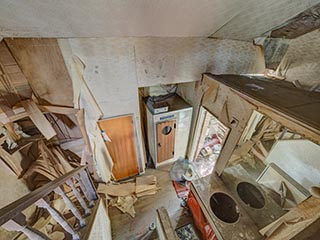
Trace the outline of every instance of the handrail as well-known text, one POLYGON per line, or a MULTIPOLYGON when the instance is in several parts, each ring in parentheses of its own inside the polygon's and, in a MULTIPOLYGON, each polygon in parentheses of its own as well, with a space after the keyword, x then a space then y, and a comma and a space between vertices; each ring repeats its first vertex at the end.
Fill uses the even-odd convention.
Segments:
POLYGON ((86 167, 87 166, 81 166, 77 168, 47 184, 46 184, 39 188, 31 192, 19 199, 15 201, 0 209, 0 226, 2 225, 19 214, 25 209, 33 204, 40 199, 44 197, 61 185, 67 181, 69 179, 82 171, 85 171, 86 167))

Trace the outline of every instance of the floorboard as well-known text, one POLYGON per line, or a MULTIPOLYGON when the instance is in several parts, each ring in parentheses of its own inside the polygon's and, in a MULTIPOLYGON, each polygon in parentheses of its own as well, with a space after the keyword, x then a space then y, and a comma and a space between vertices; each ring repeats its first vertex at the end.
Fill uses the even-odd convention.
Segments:
MULTIPOLYGON (((146 169, 145 175, 153 175, 157 176, 158 182, 158 186, 161 188, 156 195, 150 196, 146 196, 139 198, 135 205, 136 215, 134 219, 127 214, 124 214, 114 207, 110 207, 109 212, 111 220, 113 240, 130 240, 137 239, 137 236, 141 235, 147 232, 148 227, 153 223, 155 223, 156 215, 156 209, 157 209, 163 206, 167 209, 168 213, 174 228, 184 225, 193 221, 189 213, 180 205, 181 201, 177 197, 170 178, 169 173, 171 165, 166 165, 156 169, 146 169)), ((148 239, 154 239, 154 234, 152 234, 152 238, 148 239)))

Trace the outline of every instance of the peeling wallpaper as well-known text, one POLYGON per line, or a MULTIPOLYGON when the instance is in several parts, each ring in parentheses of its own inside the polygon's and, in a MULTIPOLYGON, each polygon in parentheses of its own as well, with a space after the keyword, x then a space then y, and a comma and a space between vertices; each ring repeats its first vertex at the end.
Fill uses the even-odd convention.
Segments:
POLYGON ((223 27, 211 35, 212 37, 233 39, 244 40, 250 40, 260 36, 265 33, 274 28, 282 24, 294 16, 320 2, 319 0, 306 0, 302 1, 298 0, 276 0, 260 1, 252 0, 251 4, 245 5, 247 4, 240 5, 236 14, 230 17, 229 21, 226 21, 223 27))
POLYGON ((87 65, 84 74, 89 87, 94 94, 105 115, 112 116, 123 114, 123 112, 138 111, 138 95, 137 88, 142 87, 173 83, 188 82, 199 80, 203 72, 209 72, 217 74, 227 73, 231 74, 250 73, 262 73, 264 70, 264 65, 263 54, 260 48, 251 43, 231 40, 219 40, 204 38, 107 38, 91 39, 88 38, 84 39, 70 39, 69 41, 73 54, 79 57, 87 65), (120 109, 118 108, 119 104, 124 104, 120 109))
POLYGON ((282 66, 288 62, 289 66, 286 76, 286 80, 290 81, 299 80, 302 85, 309 86, 320 83, 320 30, 316 30, 295 39, 291 41, 287 52, 282 62, 282 66))

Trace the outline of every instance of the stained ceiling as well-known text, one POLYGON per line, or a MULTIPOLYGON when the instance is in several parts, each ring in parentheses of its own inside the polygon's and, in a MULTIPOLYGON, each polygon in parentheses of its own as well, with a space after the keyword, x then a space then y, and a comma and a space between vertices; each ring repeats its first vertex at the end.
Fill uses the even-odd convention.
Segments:
POLYGON ((61 38, 84 37, 124 37, 131 36, 140 37, 145 36, 168 37, 204 37, 208 36, 223 38, 243 40, 250 40, 261 35, 278 26, 305 10, 320 2, 320 0, 270 0, 266 1, 248 0, 121 0, 56 0, 50 1, 36 0, 30 1, 8 0, 2 0, 0 11, 0 37, 57 37, 61 38))

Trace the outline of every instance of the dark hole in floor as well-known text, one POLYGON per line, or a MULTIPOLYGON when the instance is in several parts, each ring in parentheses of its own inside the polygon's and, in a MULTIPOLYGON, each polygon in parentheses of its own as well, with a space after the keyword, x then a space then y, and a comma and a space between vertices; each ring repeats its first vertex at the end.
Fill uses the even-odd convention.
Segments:
POLYGON ((239 217, 239 211, 237 206, 234 200, 226 194, 221 192, 213 193, 210 199, 210 205, 211 209, 217 218, 227 223, 233 223, 237 221, 239 217))
POLYGON ((260 209, 264 207, 265 205, 265 199, 263 195, 259 189, 257 187, 250 183, 246 182, 240 182, 237 186, 237 191, 239 196, 244 203, 249 206, 253 208, 260 209))

